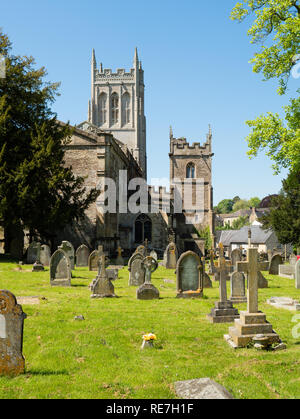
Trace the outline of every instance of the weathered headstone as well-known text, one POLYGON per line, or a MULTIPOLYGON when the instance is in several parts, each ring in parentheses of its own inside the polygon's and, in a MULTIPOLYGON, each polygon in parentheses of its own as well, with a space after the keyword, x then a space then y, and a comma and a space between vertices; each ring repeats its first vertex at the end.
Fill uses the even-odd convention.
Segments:
POLYGON ((139 253, 135 253, 130 259, 128 263, 128 269, 130 273, 129 282, 129 286, 141 286, 145 281, 145 271, 143 263, 144 257, 139 253))
POLYGON ((11 376, 15 376, 24 373, 25 369, 25 360, 22 353, 23 343, 23 326, 26 315, 23 311, 21 306, 17 304, 16 298, 11 292, 4 290, 0 290, 0 375, 11 376))
POLYGON ((212 309, 210 314, 207 317, 210 322, 215 323, 223 323, 232 322, 240 317, 237 309, 233 307, 232 302, 227 299, 227 270, 226 261, 224 255, 224 249, 222 245, 220 245, 220 253, 217 270, 220 276, 219 283, 220 297, 220 301, 215 303, 215 308, 212 309))
POLYGON ((141 246, 137 246, 139 247, 137 248, 135 253, 139 253, 145 258, 147 255, 147 250, 145 246, 143 245, 139 245, 141 246))
POLYGON ((269 270, 269 274, 272 275, 279 275, 279 266, 283 264, 283 260, 281 256, 277 254, 273 256, 270 262, 269 270))
POLYGON ((39 243, 37 243, 37 251, 36 260, 33 266, 32 272, 39 272, 44 271, 44 267, 40 260, 41 248, 41 244, 39 243))
POLYGON ((219 384, 208 378, 203 378, 201 379, 197 379, 179 382, 175 382, 175 391, 178 397, 185 400, 193 399, 204 400, 216 400, 220 399, 226 400, 235 399, 224 387, 219 384))
POLYGON ((27 264, 33 264, 36 262, 38 254, 40 247, 40 243, 33 241, 29 246, 27 250, 27 264))
POLYGON ((165 264, 166 269, 176 269, 178 256, 178 252, 175 243, 170 243, 167 248, 166 251, 166 266, 165 264))
POLYGON ((45 266, 49 266, 50 264, 51 254, 51 250, 49 246, 44 244, 44 245, 41 246, 40 257, 40 262, 45 266))
POLYGON ((145 280, 144 284, 140 286, 137 290, 137 299, 140 300, 148 300, 159 299, 159 292, 157 288, 151 283, 151 276, 154 271, 158 268, 158 264, 157 261, 150 256, 148 256, 142 261, 145 272, 145 280))
POLYGON ((66 253, 70 260, 71 266, 71 270, 74 270, 75 264, 75 251, 73 246, 70 242, 66 241, 63 241, 61 245, 57 248, 61 250, 62 250, 66 253))
POLYGON ((235 320, 235 327, 229 328, 229 335, 225 335, 224 337, 230 345, 236 348, 241 347, 246 347, 253 339, 256 335, 260 334, 267 338, 270 344, 281 342, 279 336, 274 332, 271 324, 266 321, 266 315, 258 310, 258 271, 262 271, 266 270, 268 266, 268 262, 258 262, 258 252, 256 248, 249 248, 247 252, 247 262, 237 262, 237 271, 247 273, 248 279, 248 298, 247 311, 240 314, 240 319, 235 320))
POLYGON ((216 271, 214 261, 215 257, 215 253, 213 249, 212 248, 209 252, 210 260, 209 273, 210 275, 214 275, 216 271))
POLYGON ((197 254, 191 251, 189 251, 183 254, 182 254, 177 263, 176 271, 177 281, 177 298, 203 298, 202 270, 202 266, 200 258, 197 254))
POLYGON ((98 267, 101 255, 101 252, 98 250, 94 250, 89 256, 88 263, 89 271, 93 271, 98 272, 98 267))
POLYGON ((118 255, 116 261, 116 265, 120 266, 124 266, 125 262, 124 263, 124 258, 122 256, 123 251, 121 247, 119 245, 118 250, 118 255))
POLYGON ((289 261, 290 265, 295 266, 297 262, 297 257, 293 252, 290 256, 289 261))
POLYGON ((201 273, 202 277, 201 282, 202 280, 203 289, 208 288, 212 288, 212 282, 209 276, 206 272, 205 270, 206 266, 206 262, 205 257, 202 257, 201 260, 202 264, 202 268, 201 273))
POLYGON ((88 265, 89 256, 90 252, 88 247, 86 245, 82 244, 76 251, 76 266, 79 267, 87 267, 88 265))
POLYGON ((71 285, 71 265, 70 260, 66 253, 63 250, 59 249, 52 255, 50 262, 50 282, 51 286, 55 286, 70 287, 71 285))
POLYGON ((236 263, 240 261, 242 261, 242 253, 240 249, 238 247, 231 252, 231 263, 235 272, 236 268, 236 263))
POLYGON ((300 259, 299 259, 296 264, 295 267, 295 285, 296 289, 300 289, 300 259))
POLYGON ((231 291, 231 295, 230 300, 232 303, 236 303, 238 304, 247 302, 246 290, 245 281, 245 276, 243 273, 239 272, 234 272, 230 275, 231 291))
POLYGON ((279 265, 279 276, 290 279, 295 279, 295 265, 287 264, 283 264, 285 265, 279 265))
POLYGON ((114 291, 114 287, 112 283, 110 278, 108 276, 106 270, 106 257, 103 253, 100 258, 101 259, 101 263, 99 263, 99 269, 98 274, 96 278, 93 282, 91 287, 92 293, 91 298, 95 299, 100 298, 115 298, 116 296, 114 291))
POLYGON ((269 284, 268 286, 268 281, 259 270, 257 274, 258 276, 258 288, 261 289, 268 288, 269 284))

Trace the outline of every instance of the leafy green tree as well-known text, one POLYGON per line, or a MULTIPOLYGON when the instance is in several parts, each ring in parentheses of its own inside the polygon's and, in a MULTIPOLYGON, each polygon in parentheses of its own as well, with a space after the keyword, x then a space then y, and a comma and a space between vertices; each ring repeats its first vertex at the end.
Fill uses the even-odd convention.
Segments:
POLYGON ((219 203, 215 209, 218 214, 223 214, 230 213, 232 210, 234 204, 233 200, 229 199, 224 199, 219 203))
POLYGON ((248 209, 250 208, 249 203, 247 200, 240 200, 236 202, 233 207, 233 212, 234 212, 244 209, 248 209))
POLYGON ((50 108, 57 95, 58 83, 44 83, 46 72, 44 68, 36 69, 33 57, 23 57, 11 55, 11 44, 7 36, 0 31, 0 53, 6 57, 6 77, 0 80, 0 222, 8 230, 21 223, 22 227, 29 228, 32 236, 37 233, 46 239, 53 239, 54 232, 62 228, 67 224, 83 216, 84 212, 93 201, 97 198, 98 192, 94 190, 88 192, 84 187, 84 178, 74 178, 71 168, 65 167, 64 158, 64 146, 69 142, 72 131, 68 125, 59 124, 50 108))
MULTIPOLYGON (((254 16, 254 21, 248 32, 252 43, 261 45, 260 51, 256 53, 251 61, 253 65, 253 71, 257 73, 263 73, 265 80, 275 78, 279 80, 278 93, 282 95, 287 91, 288 82, 292 71, 300 56, 300 0, 244 0, 236 5, 231 14, 231 18, 240 22, 247 17, 254 16)), ((282 168, 289 168, 293 170, 299 170, 300 166, 300 107, 299 90, 297 90, 298 97, 290 100, 290 104, 284 108, 285 116, 284 121, 276 114, 268 113, 246 123, 253 130, 247 138, 249 149, 248 154, 250 158, 257 156, 257 152, 264 149, 273 162, 274 173, 278 174, 282 168)))
POLYGON ((300 248, 300 172, 291 172, 286 180, 283 181, 283 188, 279 195, 273 198, 270 213, 262 217, 263 228, 267 229, 272 228, 276 233, 280 243, 285 244, 291 243, 300 248))
POLYGON ((240 217, 236 220, 234 220, 232 224, 232 228, 235 230, 239 230, 243 227, 251 224, 249 222, 249 217, 247 216, 243 216, 245 217, 240 217))
POLYGON ((294 65, 297 54, 299 54, 300 36, 300 0, 243 0, 236 5, 231 14, 231 19, 241 22, 246 18, 254 15, 255 19, 251 27, 248 32, 252 44, 261 44, 261 50, 256 53, 251 61, 253 65, 253 71, 257 73, 262 72, 266 80, 274 78, 279 79, 279 94, 285 93, 290 75, 294 65), (269 43, 269 37, 273 39, 269 43))
POLYGON ((257 208, 259 205, 261 201, 261 199, 257 197, 252 197, 254 198, 250 198, 249 202, 248 200, 249 207, 253 208, 257 208))

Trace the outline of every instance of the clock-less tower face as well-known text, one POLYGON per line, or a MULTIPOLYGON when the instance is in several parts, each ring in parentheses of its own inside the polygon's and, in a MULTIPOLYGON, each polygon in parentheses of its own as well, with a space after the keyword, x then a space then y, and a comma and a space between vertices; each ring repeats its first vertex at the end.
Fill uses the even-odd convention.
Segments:
POLYGON ((127 145, 128 148, 139 164, 143 171, 144 177, 146 177, 147 168, 146 155, 146 119, 144 113, 144 72, 138 57, 136 49, 133 68, 128 72, 123 69, 118 69, 115 73, 110 69, 103 69, 102 64, 97 69, 96 59, 93 51, 92 64, 92 96, 89 109, 89 122, 103 130, 111 132, 116 139, 127 145))

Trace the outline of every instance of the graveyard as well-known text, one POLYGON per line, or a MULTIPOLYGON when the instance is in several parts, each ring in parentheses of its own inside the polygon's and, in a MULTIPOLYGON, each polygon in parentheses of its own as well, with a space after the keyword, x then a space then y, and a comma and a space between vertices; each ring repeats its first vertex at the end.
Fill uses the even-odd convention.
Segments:
MULTIPOLYGON (((1 264, 0 289, 9 289, 17 298, 27 316, 24 322, 23 354, 25 359, 25 372, 15 377, 0 377, 0 398, 35 398, 168 399, 177 399, 173 383, 204 377, 209 377, 223 386, 237 399, 262 398, 267 399, 300 398, 299 371, 300 337, 293 338, 292 330, 297 324, 293 319, 296 313, 267 304, 267 300, 274 296, 281 297, 300 298, 293 280, 262 272, 269 284, 268 288, 258 289, 258 308, 263 312, 288 349, 277 351, 261 351, 252 347, 233 350, 223 338, 233 323, 211 324, 206 317, 219 299, 219 283, 212 280, 212 288, 203 289, 203 298, 177 298, 175 270, 159 266, 152 275, 152 283, 159 290, 160 298, 144 301, 136 298, 137 286, 129 286, 129 274, 127 265, 119 271, 119 278, 114 281, 115 298, 92 299, 89 287, 97 273, 85 267, 76 267, 72 272, 71 287, 51 287, 49 281, 49 267, 45 266, 44 271, 32 272, 33 265, 20 265, 2 255, 1 264), (141 350, 143 334, 154 333, 157 337, 153 349, 141 350)), ((233 304, 240 312, 246 310, 247 304, 233 304)), ((230 297, 230 282, 227 280, 227 293, 230 297)))

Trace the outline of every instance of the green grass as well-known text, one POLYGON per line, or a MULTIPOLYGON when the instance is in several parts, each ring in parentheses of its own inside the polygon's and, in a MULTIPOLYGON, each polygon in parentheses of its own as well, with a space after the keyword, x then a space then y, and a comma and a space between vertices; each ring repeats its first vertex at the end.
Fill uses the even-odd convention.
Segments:
MULTIPOLYGON (((299 291, 294 288, 294 281, 267 275, 270 287, 259 292, 260 309, 265 312, 274 329, 289 348, 285 351, 263 352, 252 349, 232 350, 222 338, 231 324, 211 325, 206 318, 218 297, 218 288, 216 282, 213 289, 205 290, 205 300, 176 299, 175 273, 160 267, 153 276, 153 283, 160 290, 161 299, 152 301, 137 301, 135 288, 128 288, 128 272, 126 267, 120 273, 120 280, 115 282, 115 292, 121 298, 115 299, 91 300, 88 286, 96 274, 84 268, 73 270, 72 288, 50 288, 49 271, 38 273, 25 272, 31 266, 23 266, 23 271, 15 272, 16 263, 2 259, 0 266, 0 289, 8 289, 17 296, 37 296, 47 298, 38 305, 22 305, 27 315, 24 326, 24 344, 23 351, 26 361, 26 374, 14 378, 0 377, 0 398, 78 398, 127 399, 176 398, 173 387, 173 382, 197 378, 208 377, 223 385, 237 398, 300 398, 300 339, 292 338, 292 330, 295 325, 292 320, 295 313, 274 308, 266 304, 267 297, 276 296, 288 296, 299 299, 299 291), (153 331, 157 336, 154 350, 141 351, 142 335, 153 331), (86 317, 83 322, 73 320, 78 314, 86 317), (162 279, 173 279, 175 284, 165 284, 162 279)), ((236 305, 243 311, 247 305, 236 305)))

